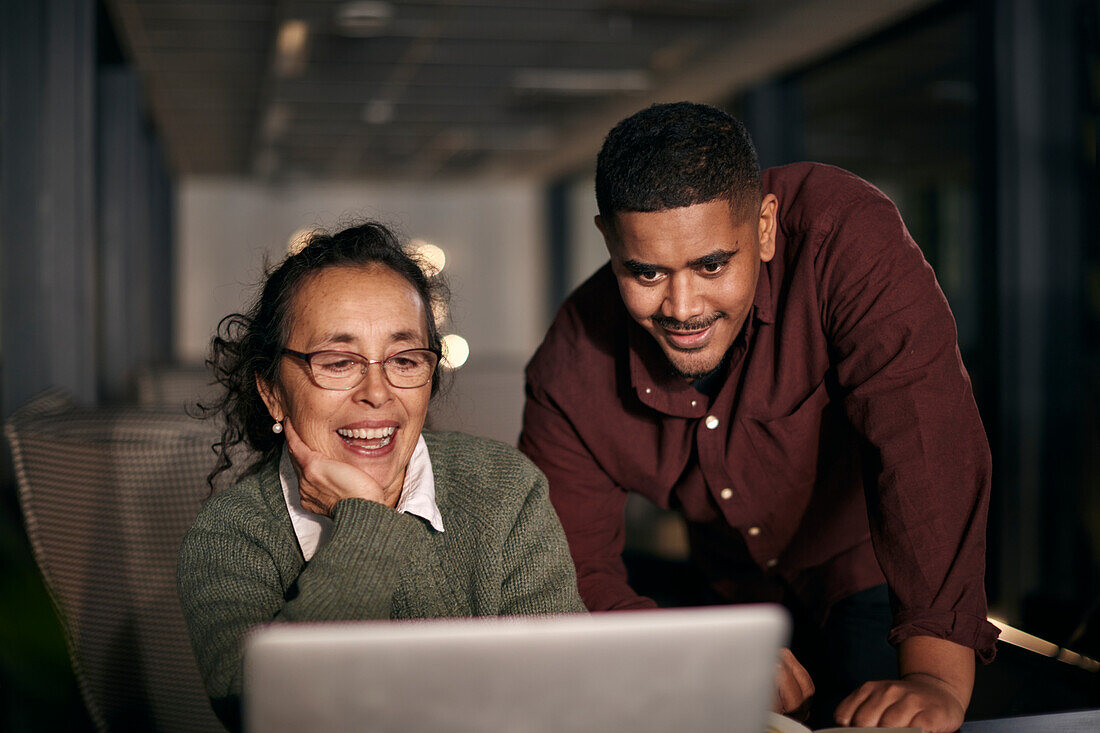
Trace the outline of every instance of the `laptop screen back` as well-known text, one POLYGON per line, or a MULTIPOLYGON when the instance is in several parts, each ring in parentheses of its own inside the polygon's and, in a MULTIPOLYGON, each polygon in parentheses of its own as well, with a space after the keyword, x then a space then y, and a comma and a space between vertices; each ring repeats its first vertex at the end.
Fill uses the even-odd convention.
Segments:
POLYGON ((624 612, 587 615, 309 624, 275 624, 253 631, 246 644, 244 691, 245 729, 256 732, 301 731, 527 731, 538 733, 553 731, 671 731, 759 733, 773 697, 777 652, 789 632, 785 611, 772 605, 624 612))

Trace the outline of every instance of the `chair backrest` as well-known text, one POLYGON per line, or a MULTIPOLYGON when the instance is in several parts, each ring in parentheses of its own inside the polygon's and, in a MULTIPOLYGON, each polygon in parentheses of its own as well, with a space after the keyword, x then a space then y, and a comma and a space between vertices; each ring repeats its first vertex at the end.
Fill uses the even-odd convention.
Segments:
POLYGON ((13 453, 20 502, 32 551, 62 621, 78 683, 92 719, 99 730, 222 731, 208 703, 186 631, 176 589, 176 561, 179 545, 208 492, 205 477, 214 462, 210 446, 218 433, 215 425, 179 413, 130 407, 82 408, 73 406, 61 392, 45 392, 15 413, 4 427, 13 453))
POLYGON ((211 368, 199 365, 176 366, 159 365, 145 368, 137 372, 134 379, 137 403, 142 406, 187 409, 199 402, 206 404, 211 402, 220 395, 220 385, 215 384, 211 368))

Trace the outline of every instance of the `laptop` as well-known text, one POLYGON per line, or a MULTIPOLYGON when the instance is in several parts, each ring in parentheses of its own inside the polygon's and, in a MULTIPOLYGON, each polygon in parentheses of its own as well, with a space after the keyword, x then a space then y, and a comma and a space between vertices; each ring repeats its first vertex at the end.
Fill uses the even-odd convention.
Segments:
POLYGON ((268 625, 251 632, 245 646, 243 709, 245 728, 252 733, 289 731, 470 732, 520 731, 534 733, 577 731, 760 733, 773 698, 777 653, 790 631, 786 612, 778 606, 756 605, 554 616, 268 625))

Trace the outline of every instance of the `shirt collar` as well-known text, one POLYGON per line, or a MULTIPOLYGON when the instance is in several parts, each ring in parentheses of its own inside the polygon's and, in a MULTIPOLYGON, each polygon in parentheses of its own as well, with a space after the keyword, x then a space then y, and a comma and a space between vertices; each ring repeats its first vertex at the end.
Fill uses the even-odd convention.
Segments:
MULTIPOLYGON (((305 510, 301 505, 298 480, 288 449, 284 446, 279 467, 279 476, 285 503, 297 538, 305 560, 309 561, 328 540, 333 526, 332 518, 305 510)), ((441 514, 435 500, 434 474, 424 436, 420 435, 408 465, 396 511, 415 515, 425 520, 437 531, 444 532, 441 514)))
POLYGON ((396 509, 400 513, 408 513, 425 519, 436 531, 444 532, 442 518, 435 500, 435 489, 434 474, 424 436, 420 435, 408 465, 400 497, 396 509))

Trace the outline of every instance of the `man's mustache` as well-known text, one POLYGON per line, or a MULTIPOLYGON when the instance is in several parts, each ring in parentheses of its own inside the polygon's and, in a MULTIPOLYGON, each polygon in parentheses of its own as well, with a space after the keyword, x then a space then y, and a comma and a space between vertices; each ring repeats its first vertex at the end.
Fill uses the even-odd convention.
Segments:
POLYGON ((649 319, 655 324, 666 330, 673 331, 689 332, 702 330, 708 327, 721 318, 725 318, 726 314, 720 312, 716 312, 708 316, 696 318, 686 321, 682 321, 661 315, 654 315, 649 319))

